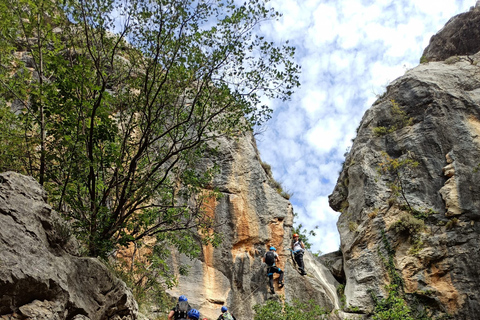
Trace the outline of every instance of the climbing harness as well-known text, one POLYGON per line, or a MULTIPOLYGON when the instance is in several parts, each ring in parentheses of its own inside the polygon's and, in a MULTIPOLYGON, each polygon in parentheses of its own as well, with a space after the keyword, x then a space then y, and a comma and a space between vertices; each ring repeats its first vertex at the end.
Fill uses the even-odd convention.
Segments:
POLYGON ((295 259, 295 254, 296 256, 297 252, 292 250, 293 249, 289 249, 291 253, 291 257, 293 265, 295 269, 300 275, 305 275, 307 274, 305 266, 305 262, 303 268, 304 274, 302 274, 302 273, 295 259))

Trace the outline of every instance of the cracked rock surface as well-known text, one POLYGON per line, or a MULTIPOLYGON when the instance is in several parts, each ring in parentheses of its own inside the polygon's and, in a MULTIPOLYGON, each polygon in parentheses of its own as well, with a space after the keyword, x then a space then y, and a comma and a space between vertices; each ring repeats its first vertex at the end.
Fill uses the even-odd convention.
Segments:
POLYGON ((132 295, 123 282, 112 276, 105 266, 96 259, 78 256, 74 241, 70 238, 68 232, 57 213, 46 202, 46 192, 33 178, 10 172, 0 174, 0 319, 90 319, 94 320, 107 319, 137 319, 137 305, 132 295))

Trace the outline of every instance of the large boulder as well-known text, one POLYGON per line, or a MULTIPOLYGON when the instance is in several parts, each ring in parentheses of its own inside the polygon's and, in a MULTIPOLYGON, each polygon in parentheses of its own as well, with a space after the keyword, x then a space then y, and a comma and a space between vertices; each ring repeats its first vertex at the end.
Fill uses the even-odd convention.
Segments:
POLYGON ((137 305, 130 292, 123 282, 113 276, 102 263, 96 259, 78 256, 74 243, 70 236, 69 230, 55 211, 46 203, 47 195, 43 188, 32 178, 12 172, 0 173, 0 318, 5 319, 89 319, 93 320, 114 319, 137 319, 137 305))

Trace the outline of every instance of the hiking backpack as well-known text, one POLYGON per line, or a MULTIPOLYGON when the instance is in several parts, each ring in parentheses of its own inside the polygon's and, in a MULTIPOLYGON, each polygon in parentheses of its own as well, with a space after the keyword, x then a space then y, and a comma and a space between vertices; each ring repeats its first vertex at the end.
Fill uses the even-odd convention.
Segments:
POLYGON ((226 320, 232 320, 234 319, 232 315, 227 311, 228 312, 223 313, 223 319, 226 320))
POLYGON ((188 301, 179 301, 177 304, 175 314, 175 320, 185 319, 187 318, 187 314, 190 308, 188 301))
POLYGON ((275 262, 275 253, 272 251, 268 251, 265 256, 265 263, 269 266, 273 266, 275 262))

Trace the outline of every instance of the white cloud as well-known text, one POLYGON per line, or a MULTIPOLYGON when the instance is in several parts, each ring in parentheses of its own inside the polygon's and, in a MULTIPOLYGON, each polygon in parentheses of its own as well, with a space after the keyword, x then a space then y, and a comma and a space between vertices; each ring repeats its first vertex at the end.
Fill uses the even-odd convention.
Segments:
POLYGON ((295 211, 299 213, 297 221, 319 226, 316 237, 311 241, 314 245, 313 251, 321 250, 327 252, 338 249, 339 239, 335 224, 339 215, 328 207, 328 195, 333 191, 343 159, 343 154, 349 146, 365 110, 376 100, 375 94, 382 94, 387 84, 405 73, 406 69, 417 65, 424 48, 433 34, 440 30, 449 18, 468 9, 476 1, 440 0, 403 0, 395 2, 388 0, 330 0, 272 0, 273 6, 285 15, 279 21, 261 29, 275 41, 289 41, 296 46, 298 60, 302 67, 301 81, 302 86, 288 103, 273 102, 274 118, 268 124, 269 130, 260 136, 259 147, 263 160, 271 164, 275 178, 282 182, 286 190, 294 193, 292 200, 295 211))

